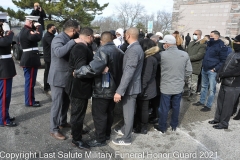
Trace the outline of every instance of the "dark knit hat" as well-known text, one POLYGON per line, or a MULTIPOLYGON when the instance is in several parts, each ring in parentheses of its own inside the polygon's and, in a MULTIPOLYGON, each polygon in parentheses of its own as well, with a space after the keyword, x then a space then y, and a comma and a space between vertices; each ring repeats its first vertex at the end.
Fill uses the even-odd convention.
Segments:
POLYGON ((234 40, 236 42, 240 42, 240 35, 239 35, 234 38, 231 39, 234 40))

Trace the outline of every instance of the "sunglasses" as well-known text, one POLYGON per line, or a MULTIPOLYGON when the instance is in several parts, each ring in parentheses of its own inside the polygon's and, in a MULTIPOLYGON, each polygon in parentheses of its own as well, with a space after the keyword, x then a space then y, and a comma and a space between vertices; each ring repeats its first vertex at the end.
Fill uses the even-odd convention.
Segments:
POLYGON ((195 34, 192 35, 199 35, 197 34, 193 33, 195 34))

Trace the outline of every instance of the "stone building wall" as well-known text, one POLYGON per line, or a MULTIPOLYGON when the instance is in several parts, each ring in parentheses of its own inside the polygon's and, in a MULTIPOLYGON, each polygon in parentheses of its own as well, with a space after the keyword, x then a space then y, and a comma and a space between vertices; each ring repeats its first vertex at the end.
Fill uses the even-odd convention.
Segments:
POLYGON ((193 34, 194 30, 199 29, 203 31, 203 35, 209 34, 213 30, 218 30, 222 36, 227 36, 234 37, 240 33, 240 0, 174 0, 173 13, 173 17, 172 30, 178 30, 181 34, 185 35, 188 33, 193 34))

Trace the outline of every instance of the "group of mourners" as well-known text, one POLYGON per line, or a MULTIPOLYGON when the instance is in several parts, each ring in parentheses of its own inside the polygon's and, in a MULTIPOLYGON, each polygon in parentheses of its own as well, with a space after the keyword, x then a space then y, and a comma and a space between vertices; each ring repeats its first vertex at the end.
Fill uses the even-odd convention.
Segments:
MULTIPOLYGON (((145 36, 139 29, 132 27, 126 30, 120 29, 107 31, 94 35, 94 31, 89 27, 80 28, 80 24, 74 20, 67 20, 63 26, 63 31, 55 36, 56 30, 54 24, 48 24, 44 37, 42 26, 38 21, 40 16, 26 16, 25 24, 19 35, 20 44, 23 50, 20 64, 23 68, 25 80, 25 107, 41 107, 40 102, 35 100, 34 89, 38 68, 41 64, 38 48, 38 42, 42 40, 45 58, 52 59, 47 61, 44 85, 49 84, 44 89, 51 90, 52 103, 50 117, 50 135, 59 140, 65 140, 66 136, 61 133, 62 128, 71 128, 72 143, 80 149, 90 149, 90 147, 105 146, 107 141, 111 139, 112 125, 114 121, 114 107, 123 107, 124 126, 112 129, 121 137, 111 140, 114 145, 132 145, 132 133, 148 134, 149 123, 155 124, 153 128, 161 134, 166 133, 168 126, 167 122, 169 111, 172 110, 170 128, 173 132, 177 130, 180 108, 180 104, 186 85, 191 91, 190 95, 197 89, 193 84, 194 75, 198 79, 201 74, 201 95, 200 100, 192 105, 202 106, 201 111, 206 112, 211 110, 216 90, 216 83, 222 82, 218 97, 215 118, 208 122, 216 129, 227 129, 232 113, 237 110, 238 99, 240 94, 240 35, 235 37, 233 43, 233 50, 231 54, 228 48, 221 39, 219 31, 212 31, 208 39, 203 39, 201 30, 196 30, 193 34, 193 40, 183 49, 179 32, 163 36, 161 32, 145 36), (88 104, 89 98, 92 98, 92 113, 95 130, 95 138, 88 142, 82 141, 82 135, 89 132, 83 129, 83 124, 88 104), (70 122, 67 122, 67 113, 70 105, 70 122), (152 112, 149 117, 150 107, 152 112)), ((0 126, 13 127, 17 125, 9 115, 8 111, 11 97, 12 77, 17 75, 11 53, 11 44, 14 33, 10 30, 5 18, 0 18, 1 33, 0 42, 0 100, 1 104, 0 115, 0 126)))

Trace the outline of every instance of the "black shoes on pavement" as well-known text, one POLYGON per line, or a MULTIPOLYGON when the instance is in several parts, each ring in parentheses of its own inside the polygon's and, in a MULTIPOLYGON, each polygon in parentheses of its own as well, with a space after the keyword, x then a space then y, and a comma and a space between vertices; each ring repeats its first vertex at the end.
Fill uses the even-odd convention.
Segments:
POLYGON ((211 111, 211 108, 209 108, 206 106, 205 106, 199 111, 206 112, 211 111))
POLYGON ((212 120, 207 122, 210 124, 218 124, 220 122, 214 121, 216 120, 212 120))
POLYGON ((90 150, 90 146, 85 142, 81 141, 76 141, 72 140, 72 144, 78 148, 81 149, 90 150))
POLYGON ((41 106, 39 101, 34 101, 36 102, 32 105, 24 105, 27 107, 40 107, 41 106))
POLYGON ((106 141, 100 142, 98 142, 98 141, 94 139, 94 140, 89 141, 87 144, 91 147, 100 147, 108 145, 106 143, 106 141))
POLYGON ((199 101, 197 102, 192 104, 192 105, 199 106, 204 106, 204 104, 203 104, 199 101))
POLYGON ((228 129, 228 126, 223 126, 219 124, 215 125, 213 125, 213 128, 216 129, 228 129))

